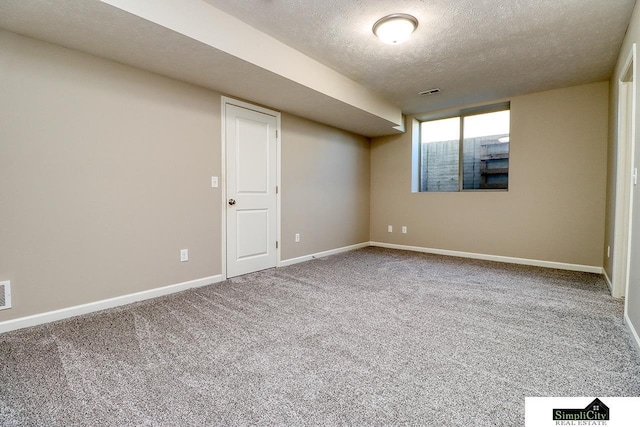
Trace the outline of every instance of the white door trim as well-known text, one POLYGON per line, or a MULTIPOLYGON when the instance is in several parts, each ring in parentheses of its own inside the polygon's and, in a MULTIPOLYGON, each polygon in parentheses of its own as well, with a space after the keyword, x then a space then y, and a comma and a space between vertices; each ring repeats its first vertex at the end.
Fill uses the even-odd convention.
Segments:
POLYGON ((281 249, 282 245, 281 234, 281 195, 282 191, 281 180, 281 113, 276 111, 238 100, 228 97, 222 95, 221 102, 221 179, 218 187, 221 188, 221 216, 222 220, 221 229, 221 275, 224 281, 228 278, 227 273, 227 206, 226 181, 227 177, 226 156, 226 105, 232 105, 276 117, 276 127, 277 131, 276 146, 276 160, 277 164, 276 171, 276 182, 279 190, 276 195, 277 202, 276 213, 276 238, 279 243, 276 253, 276 266, 280 266, 281 262, 281 249))
POLYGON ((631 173, 632 175, 635 142, 636 88, 637 77, 636 44, 634 43, 624 65, 616 79, 616 87, 618 94, 617 141, 615 207, 614 234, 614 241, 612 271, 612 296, 617 297, 627 296, 630 265, 630 254, 632 195, 631 173), (628 111, 629 102, 627 89, 624 87, 631 83, 631 112, 628 111), (627 120, 631 117, 630 130, 631 135, 627 134, 628 125, 627 120), (634 74, 629 76, 630 69, 634 74))

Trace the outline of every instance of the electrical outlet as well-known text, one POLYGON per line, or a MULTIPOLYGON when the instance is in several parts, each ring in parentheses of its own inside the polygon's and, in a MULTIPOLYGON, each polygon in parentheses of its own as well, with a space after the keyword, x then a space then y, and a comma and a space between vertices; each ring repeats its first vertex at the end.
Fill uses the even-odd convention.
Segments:
POLYGON ((406 226, 402 226, 402 233, 405 234, 407 233, 407 228, 406 226))
POLYGON ((180 260, 181 262, 185 262, 188 261, 189 258, 188 253, 188 249, 181 249, 180 252, 180 260))
POLYGON ((388 225, 388 231, 389 233, 393 232, 393 227, 392 225, 388 225))
POLYGON ((300 237, 300 233, 296 233, 295 236, 295 243, 299 243, 301 239, 300 237))

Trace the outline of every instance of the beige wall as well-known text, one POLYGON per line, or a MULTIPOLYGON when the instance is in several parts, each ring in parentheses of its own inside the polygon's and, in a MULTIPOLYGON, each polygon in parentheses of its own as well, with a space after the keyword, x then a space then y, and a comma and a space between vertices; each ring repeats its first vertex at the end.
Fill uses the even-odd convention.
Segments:
POLYGON ((601 267, 604 226, 607 144, 608 84, 604 82, 511 98, 511 148, 509 192, 411 193, 411 133, 372 140, 371 163, 371 241, 449 250, 601 267), (408 234, 400 234, 400 226, 408 226, 408 234), (387 233, 387 225, 394 225, 394 233, 387 233))
POLYGON ((282 206, 282 260, 289 259, 369 241, 369 139, 290 115, 282 114, 282 177, 283 183, 282 206), (301 243, 293 243, 296 232, 301 234, 301 243))
MULTIPOLYGON (((220 95, 212 91, 0 30, 0 179, 0 281, 12 280, 13 309, 0 311, 0 322, 25 316, 221 274, 221 190, 210 188, 210 176, 221 174, 220 95), (190 261, 179 263, 179 249, 189 248, 190 261)), ((282 259, 338 248, 368 240, 368 140, 285 114, 282 121, 283 233, 282 259), (293 243, 293 233, 302 233, 302 243, 293 243)))
MULTIPOLYGON (((604 247, 604 259, 606 272, 613 280, 612 258, 606 258, 606 245, 614 246, 615 190, 615 183, 617 166, 618 110, 618 100, 619 88, 618 79, 628 58, 634 43, 640 43, 640 4, 636 4, 618 59, 616 67, 610 85, 611 93, 609 123, 609 142, 608 151, 609 159, 607 195, 606 226, 606 235, 604 247)), ((633 233, 631 245, 630 278, 628 292, 626 300, 628 315, 636 331, 640 331, 640 226, 640 190, 638 186, 633 186, 633 193, 634 204, 632 217, 633 233)), ((636 109, 636 145, 634 165, 640 165, 640 150, 637 146, 637 141, 640 141, 640 109, 636 109)), ((639 86, 637 79, 638 73, 636 69, 636 99, 640 99, 639 86)))
POLYGON ((0 206, 0 278, 12 282, 13 309, 0 312, 0 321, 220 274, 220 197, 209 185, 210 176, 220 172, 220 97, 214 93, 90 56, 5 32, 0 32, 0 94, 0 115, 3 123, 0 127, 0 206), (179 263, 180 248, 189 248, 190 262, 179 263))

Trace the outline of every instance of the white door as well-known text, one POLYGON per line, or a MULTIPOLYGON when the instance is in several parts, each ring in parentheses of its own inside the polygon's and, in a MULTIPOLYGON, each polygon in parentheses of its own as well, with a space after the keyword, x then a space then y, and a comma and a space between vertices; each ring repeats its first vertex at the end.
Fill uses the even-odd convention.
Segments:
POLYGON ((277 136, 277 120, 275 116, 225 103, 226 174, 227 220, 226 240, 227 278, 265 269, 275 267, 277 262, 277 136))

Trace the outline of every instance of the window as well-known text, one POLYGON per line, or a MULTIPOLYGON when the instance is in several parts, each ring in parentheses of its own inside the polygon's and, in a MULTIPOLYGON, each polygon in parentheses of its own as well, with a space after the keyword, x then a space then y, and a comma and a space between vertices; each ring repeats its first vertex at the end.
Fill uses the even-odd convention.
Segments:
POLYGON ((430 192, 449 192, 473 190, 508 190, 509 155, 510 112, 508 104, 463 112, 457 116, 420 122, 419 167, 419 191, 430 192))

